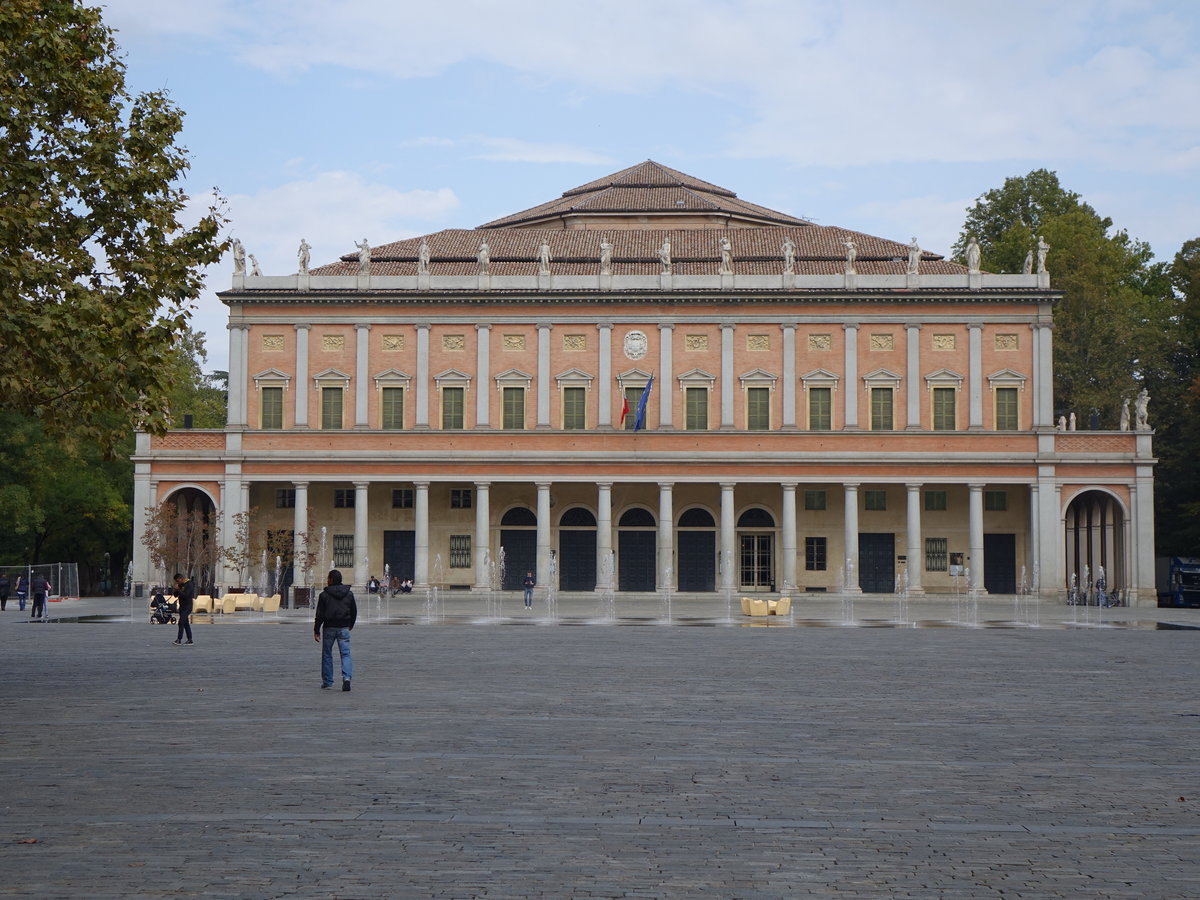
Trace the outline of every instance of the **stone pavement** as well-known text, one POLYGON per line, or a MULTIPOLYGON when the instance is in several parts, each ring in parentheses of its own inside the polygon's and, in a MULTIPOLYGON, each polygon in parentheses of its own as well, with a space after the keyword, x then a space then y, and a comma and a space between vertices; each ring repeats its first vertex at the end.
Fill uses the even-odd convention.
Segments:
MULTIPOLYGON (((922 601, 900 611, 893 599, 858 599, 852 612, 832 598, 814 601, 787 621, 727 620, 722 601, 676 601, 671 620, 726 627, 561 627, 605 619, 593 600, 563 599, 554 618, 542 609, 526 617, 510 597, 500 622, 560 623, 558 628, 479 624, 480 600, 452 596, 428 613, 414 600, 354 629, 354 691, 319 691, 319 652, 306 610, 196 623, 196 646, 173 647, 174 627, 147 625, 140 600, 131 623, 121 599, 51 603, 55 624, 29 623, 10 606, 0 617, 4 689, 0 696, 0 895, 24 897, 652 898, 929 897, 1184 898, 1200 894, 1200 700, 1200 610, 1078 610, 1044 604, 1034 612, 1010 601, 922 601), (64 620, 107 611, 114 620, 95 624, 64 620)), ((619 608, 612 625, 648 624, 665 619, 662 603, 649 599, 619 608)))

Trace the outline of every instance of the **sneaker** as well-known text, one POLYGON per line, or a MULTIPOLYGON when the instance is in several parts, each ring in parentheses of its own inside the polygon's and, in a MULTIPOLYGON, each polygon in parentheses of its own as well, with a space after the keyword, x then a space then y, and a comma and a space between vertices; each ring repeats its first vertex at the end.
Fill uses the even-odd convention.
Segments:
POLYGON ((193 644, 194 643, 193 640, 187 640, 185 643, 189 645, 193 644))
POLYGON ((351 691, 351 680, 343 680, 342 685, 342 689, 345 693, 351 691))
POLYGON ((322 691, 323 690, 327 690, 332 689, 333 685, 331 684, 324 684, 324 682, 321 686, 322 691))
POLYGON ((179 645, 183 642, 177 639, 173 641, 173 644, 178 645, 179 645))

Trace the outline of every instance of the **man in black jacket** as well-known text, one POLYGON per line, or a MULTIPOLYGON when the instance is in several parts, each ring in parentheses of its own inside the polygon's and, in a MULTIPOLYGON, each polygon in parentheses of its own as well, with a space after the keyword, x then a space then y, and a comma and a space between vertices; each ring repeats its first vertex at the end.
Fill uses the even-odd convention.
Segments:
POLYGON ((335 569, 329 572, 326 587, 319 596, 316 607, 314 630, 314 640, 322 642, 322 689, 330 689, 334 685, 332 652, 333 644, 337 642, 341 661, 342 691, 351 691, 352 668, 350 632, 356 622, 357 610, 355 598, 349 587, 343 584, 341 572, 335 569))
POLYGON ((186 644, 193 644, 193 638, 190 623, 190 616, 193 612, 194 600, 196 595, 194 583, 190 579, 186 579, 183 574, 177 573, 174 576, 175 588, 173 592, 178 606, 178 626, 177 637, 173 643, 181 644, 186 633, 186 644))

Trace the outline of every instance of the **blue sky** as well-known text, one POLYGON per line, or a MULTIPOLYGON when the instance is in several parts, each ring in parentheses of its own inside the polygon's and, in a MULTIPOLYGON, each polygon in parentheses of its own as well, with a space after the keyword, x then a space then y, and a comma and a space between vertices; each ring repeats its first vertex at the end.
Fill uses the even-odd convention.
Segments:
MULTIPOLYGON (((214 185, 229 199, 230 228, 270 275, 293 272, 300 238, 313 245, 313 266, 336 259, 365 236, 374 245, 447 227, 470 227, 561 195, 567 189, 649 158, 729 188, 746 199, 792 214, 948 252, 975 197, 1009 178, 1043 167, 1167 261, 1200 230, 1200 2, 1135 0, 983 3, 933 0, 655 0, 601 5, 565 0, 204 0, 111 0, 101 3, 125 53, 131 90, 167 90, 187 114, 183 143, 194 161, 186 186, 200 209, 214 185)), ((225 309, 212 292, 229 286, 229 263, 213 270, 193 323, 208 335, 209 368, 227 368, 225 309)))

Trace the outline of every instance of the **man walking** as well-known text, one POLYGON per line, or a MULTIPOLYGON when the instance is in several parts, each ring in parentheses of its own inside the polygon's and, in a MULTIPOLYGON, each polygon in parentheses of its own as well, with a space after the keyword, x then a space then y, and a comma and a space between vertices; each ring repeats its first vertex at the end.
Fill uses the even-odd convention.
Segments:
POLYGON ((33 595, 33 602, 31 618, 41 618, 45 616, 45 606, 49 589, 49 585, 45 577, 40 573, 35 573, 31 580, 31 591, 33 595))
POLYGON ((352 669, 350 632, 356 622, 357 610, 355 598, 349 587, 344 585, 341 572, 335 569, 328 573, 327 586, 320 594, 317 601, 314 627, 314 640, 322 642, 322 689, 330 689, 334 685, 332 651, 335 640, 338 646, 341 663, 342 691, 351 691, 352 669))
POLYGON ((186 579, 182 574, 176 572, 174 576, 175 589, 173 593, 177 600, 178 610, 178 632, 174 644, 181 644, 186 633, 186 644, 193 644, 193 638, 190 623, 190 616, 193 612, 194 600, 196 595, 194 583, 190 579, 186 579))

